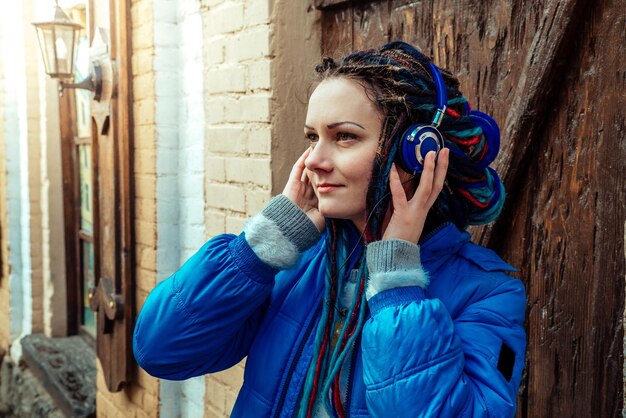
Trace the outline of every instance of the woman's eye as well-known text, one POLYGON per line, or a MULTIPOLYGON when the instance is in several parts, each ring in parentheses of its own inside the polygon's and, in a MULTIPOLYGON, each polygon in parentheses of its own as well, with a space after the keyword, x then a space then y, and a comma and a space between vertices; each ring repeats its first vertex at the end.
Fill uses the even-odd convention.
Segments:
POLYGON ((309 133, 310 134, 305 134, 305 138, 311 143, 313 143, 317 142, 319 138, 317 134, 309 133))
POLYGON ((337 135, 337 139, 340 141, 352 141, 357 139, 357 136, 353 134, 345 132, 338 132, 337 135))

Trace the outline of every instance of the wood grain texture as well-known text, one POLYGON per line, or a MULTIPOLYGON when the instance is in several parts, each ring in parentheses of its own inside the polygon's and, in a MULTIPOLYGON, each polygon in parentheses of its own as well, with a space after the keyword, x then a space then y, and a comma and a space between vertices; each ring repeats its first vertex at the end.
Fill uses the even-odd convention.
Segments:
POLYGON ((108 389, 112 392, 119 391, 132 380, 134 364, 131 341, 134 316, 134 286, 132 250, 133 231, 132 200, 133 196, 132 177, 132 98, 130 58, 130 2, 126 0, 109 0, 110 12, 107 22, 95 22, 97 26, 110 27, 110 54, 118 74, 118 84, 116 92, 109 101, 92 102, 92 108, 95 142, 98 148, 97 169, 98 217, 96 244, 99 253, 96 289, 92 289, 92 306, 97 312, 97 352, 108 389))
POLYGON ((623 374, 624 246, 624 220, 626 216, 626 123, 625 119, 626 63, 626 1, 545 0, 541 1, 502 0, 457 2, 449 0, 386 0, 344 4, 324 11, 324 52, 340 56, 337 39, 356 48, 375 47, 389 40, 401 39, 414 44, 437 63, 458 75, 464 93, 474 107, 492 114, 502 128, 501 154, 495 164, 508 190, 508 200, 501 218, 489 227, 471 229, 475 240, 498 251, 506 260, 519 267, 528 295, 527 319, 528 341, 527 365, 520 393, 518 416, 619 416, 623 406, 623 374), (353 38, 348 40, 344 16, 353 14, 353 38))
POLYGON ((66 274, 67 331, 70 335, 78 333, 80 322, 80 309, 82 297, 80 282, 80 251, 78 235, 80 222, 80 196, 78 174, 78 160, 77 151, 74 141, 76 134, 75 127, 75 105, 72 94, 65 94, 59 98, 61 156, 63 191, 64 235, 66 274))

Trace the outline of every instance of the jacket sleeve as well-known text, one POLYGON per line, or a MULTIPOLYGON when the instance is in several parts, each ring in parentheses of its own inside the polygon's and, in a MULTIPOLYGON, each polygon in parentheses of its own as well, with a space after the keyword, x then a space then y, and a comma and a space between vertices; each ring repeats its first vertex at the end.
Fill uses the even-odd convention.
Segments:
POLYGON ((526 336, 523 326, 526 298, 522 283, 502 272, 479 271, 472 269, 457 281, 475 283, 476 291, 468 291, 468 301, 453 321, 446 307, 439 299, 427 299, 424 289, 428 279, 413 284, 409 283, 398 284, 398 276, 425 276, 417 258, 414 272, 406 268, 394 269, 388 261, 398 257, 398 247, 417 246, 407 243, 390 248, 369 248, 367 253, 370 276, 382 289, 368 293, 371 316, 363 327, 362 348, 367 405, 371 416, 454 417, 510 417, 515 415, 517 395, 524 363, 526 336), (391 285, 383 285, 386 276, 391 285))
POLYGON ((268 305, 276 274, 282 269, 288 268, 297 261, 299 254, 319 239, 319 232, 302 211, 284 196, 277 196, 264 210, 249 221, 240 236, 220 235, 210 240, 173 275, 156 286, 144 303, 135 326, 133 340, 133 351, 138 364, 151 375, 172 380, 180 380, 225 369, 237 363, 246 356, 268 305))

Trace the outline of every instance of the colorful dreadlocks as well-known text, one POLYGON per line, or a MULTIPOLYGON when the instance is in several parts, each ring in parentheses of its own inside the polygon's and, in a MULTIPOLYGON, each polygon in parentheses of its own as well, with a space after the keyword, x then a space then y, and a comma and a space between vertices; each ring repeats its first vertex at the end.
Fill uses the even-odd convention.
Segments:
MULTIPOLYGON (((430 60, 409 44, 397 41, 385 45, 381 48, 352 53, 338 62, 326 56, 315 68, 320 80, 345 76, 362 84, 381 113, 385 116, 366 200, 367 224, 364 232, 365 242, 381 239, 382 223, 391 200, 388 181, 389 173, 397 153, 402 133, 410 123, 431 123, 436 109, 436 88, 428 66, 430 60)), ((444 145, 450 149, 450 161, 445 186, 431 210, 425 230, 431 230, 440 223, 450 221, 462 229, 468 226, 488 223, 499 215, 505 199, 504 188, 496 172, 488 166, 497 152, 497 145, 492 144, 488 135, 469 117, 469 102, 458 89, 460 83, 449 71, 441 69, 448 95, 447 109, 438 130, 444 135, 444 145)), ((366 311, 365 289, 367 274, 363 252, 359 252, 361 259, 354 264, 359 266, 359 280, 355 295, 338 340, 333 343, 331 334, 339 319, 336 310, 338 288, 342 288, 347 273, 345 268, 351 255, 344 222, 327 220, 327 254, 328 264, 324 305, 315 340, 314 354, 305 381, 299 417, 311 417, 318 396, 330 416, 344 417, 343 408, 339 394, 339 375, 345 359, 362 329, 366 311)))

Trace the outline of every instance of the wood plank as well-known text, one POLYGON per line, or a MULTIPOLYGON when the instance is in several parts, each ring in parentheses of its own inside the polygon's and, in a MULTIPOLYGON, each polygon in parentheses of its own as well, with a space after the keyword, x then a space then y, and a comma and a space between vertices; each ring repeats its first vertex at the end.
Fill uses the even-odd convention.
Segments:
POLYGON ((389 2, 386 0, 381 2, 361 3, 353 7, 353 43, 353 50, 362 50, 381 46, 389 41, 390 16, 389 9, 389 2))
POLYGON ((321 50, 323 56, 331 56, 337 58, 343 56, 353 50, 353 10, 351 6, 346 8, 329 11, 322 14, 322 46, 321 50))
POLYGON ((64 235, 66 275, 67 331, 69 335, 77 334, 80 323, 79 308, 81 304, 82 296, 80 292, 80 253, 78 235, 80 210, 79 205, 80 199, 78 179, 78 163, 77 148, 74 144, 73 138, 76 136, 74 119, 75 111, 73 94, 66 94, 59 98, 60 131, 63 192, 64 235))
POLYGON ((623 405, 622 371, 623 367, 623 331, 622 316, 624 305, 624 228, 626 192, 626 149, 621 145, 626 129, 624 114, 619 110, 626 90, 623 64, 626 52, 615 45, 614 40, 622 34, 626 11, 608 2, 600 2, 581 10, 585 21, 576 27, 578 36, 567 37, 573 52, 563 63, 562 82, 550 89, 550 121, 537 133, 528 158, 522 161, 521 176, 533 180, 521 190, 525 198, 515 200, 503 249, 504 254, 522 267, 521 276, 528 277, 529 317, 528 376, 528 416, 620 416, 623 405))

